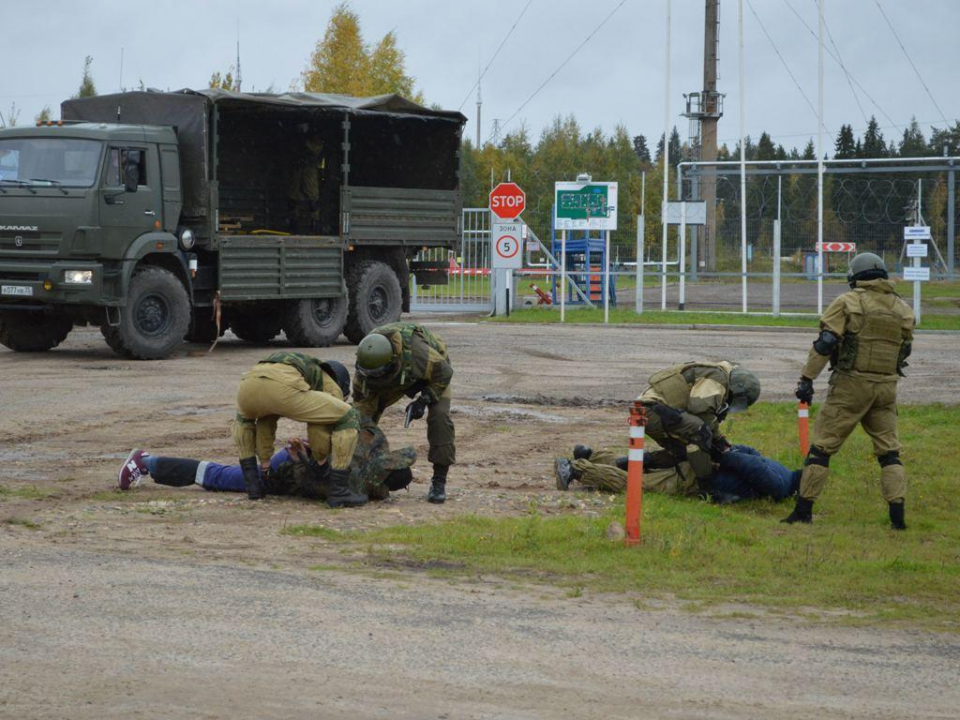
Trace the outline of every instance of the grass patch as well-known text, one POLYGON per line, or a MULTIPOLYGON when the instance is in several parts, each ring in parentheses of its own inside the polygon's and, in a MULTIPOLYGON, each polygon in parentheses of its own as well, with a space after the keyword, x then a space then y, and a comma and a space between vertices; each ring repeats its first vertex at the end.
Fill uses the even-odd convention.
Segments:
POLYGON ((298 537, 303 537, 320 538, 333 541, 340 541, 344 540, 344 534, 339 531, 320 525, 290 525, 284 527, 281 531, 282 534, 298 537))
MULTIPOLYGON (((464 575, 488 573, 539 580, 567 588, 570 599, 588 591, 635 593, 650 598, 675 598, 679 604, 701 608, 723 603, 745 603, 820 618, 819 609, 852 624, 895 621, 941 630, 960 632, 960 526, 956 521, 956 478, 960 465, 960 432, 954 407, 902 406, 900 415, 903 456, 911 484, 907 502, 908 532, 890 531, 878 483, 879 472, 868 438, 858 430, 831 463, 832 476, 817 507, 814 526, 785 526, 777 521, 788 513, 792 503, 752 502, 720 507, 696 500, 646 494, 644 498, 643 544, 632 549, 604 538, 609 522, 623 522, 622 505, 594 519, 581 516, 544 517, 536 513, 520 518, 499 519, 470 515, 432 525, 398 526, 347 535, 366 545, 374 556, 396 560, 399 556, 426 567, 441 565, 464 575)), ((801 464, 794 433, 795 407, 787 404, 761 404, 728 424, 729 436, 752 445, 793 468, 801 464)))
POLYGON ((41 500, 59 496, 57 491, 53 489, 39 486, 29 485, 24 487, 11 488, 0 486, 0 497, 12 497, 30 500, 41 500))
POLYGON ((32 530, 38 530, 41 528, 41 524, 25 518, 9 518, 4 522, 9 525, 23 527, 32 530))
MULTIPOLYGON (((626 324, 730 325, 739 326, 790 327, 814 329, 818 327, 818 318, 813 315, 805 317, 791 316, 744 315, 737 313, 711 313, 691 311, 646 311, 641 315, 636 314, 632 308, 610 308, 610 323, 626 324)), ((513 311, 510 316, 499 316, 483 319, 488 322, 511 323, 560 323, 559 308, 538 307, 513 311)), ((923 313, 921 329, 960 331, 960 315, 942 315, 923 313)), ((566 310, 566 322, 576 324, 602 324, 604 319, 603 308, 571 308, 566 310)))

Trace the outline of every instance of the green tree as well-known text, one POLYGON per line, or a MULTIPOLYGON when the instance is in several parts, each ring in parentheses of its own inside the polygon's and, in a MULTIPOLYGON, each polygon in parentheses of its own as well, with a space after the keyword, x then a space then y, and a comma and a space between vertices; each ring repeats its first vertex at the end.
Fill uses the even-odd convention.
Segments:
POLYGON ((867 129, 863 137, 862 150, 861 158, 879 158, 888 156, 888 151, 882 132, 880 132, 878 124, 875 117, 871 116, 867 129))
POLYGON ((82 98, 95 96, 98 95, 94 81, 92 77, 91 68, 93 57, 88 55, 85 58, 82 79, 78 92, 74 97, 77 98, 82 98))
POLYGON ((931 155, 939 155, 943 153, 945 145, 949 155, 954 155, 960 152, 960 121, 956 121, 953 126, 942 130, 936 127, 932 128, 932 133, 930 141, 930 151, 931 155))
POLYGON ((923 133, 915 117, 912 117, 910 124, 904 131, 903 136, 899 144, 898 150, 901 157, 921 157, 929 154, 929 148, 923 133))
POLYGON ((46 123, 52 119, 52 112, 50 106, 44 106, 35 118, 35 123, 46 123))
POLYGON ((210 88, 227 90, 232 91, 239 91, 237 80, 234 76, 234 72, 235 68, 232 64, 223 75, 218 71, 213 72, 210 78, 209 85, 210 88))
POLYGON ((633 138, 633 148, 641 164, 646 167, 651 166, 651 157, 646 138, 644 135, 638 135, 633 138))
POLYGON ((834 159, 850 159, 856 157, 856 144, 851 124, 841 125, 835 144, 835 148, 834 159))

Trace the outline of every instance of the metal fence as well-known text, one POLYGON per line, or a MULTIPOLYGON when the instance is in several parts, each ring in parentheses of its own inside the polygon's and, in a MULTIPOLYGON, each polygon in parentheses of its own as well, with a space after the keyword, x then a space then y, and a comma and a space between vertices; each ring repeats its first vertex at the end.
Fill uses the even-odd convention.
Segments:
POLYGON ((472 313, 489 312, 491 305, 490 278, 490 211, 485 208, 464 208, 462 216, 462 234, 460 246, 456 251, 443 248, 433 248, 421 252, 414 260, 420 261, 443 262, 448 268, 448 284, 430 286, 418 284, 415 276, 411 274, 411 312, 453 312, 472 313))

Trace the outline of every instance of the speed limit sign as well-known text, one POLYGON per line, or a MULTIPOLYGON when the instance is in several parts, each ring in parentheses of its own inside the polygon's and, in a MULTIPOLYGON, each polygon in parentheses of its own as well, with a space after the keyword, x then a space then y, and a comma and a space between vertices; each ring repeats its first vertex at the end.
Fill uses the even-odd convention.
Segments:
POLYGON ((494 222, 491 229, 492 251, 492 268, 497 269, 518 269, 522 268, 523 255, 522 250, 522 239, 521 235, 522 223, 514 222, 506 223, 494 222))

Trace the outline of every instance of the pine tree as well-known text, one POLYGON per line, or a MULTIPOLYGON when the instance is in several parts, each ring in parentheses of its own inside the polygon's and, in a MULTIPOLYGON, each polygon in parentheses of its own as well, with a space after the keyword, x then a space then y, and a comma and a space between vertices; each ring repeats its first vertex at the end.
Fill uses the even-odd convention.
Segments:
POLYGON ((633 145, 634 151, 641 164, 648 167, 651 163, 651 158, 646 139, 644 135, 638 135, 633 138, 633 145))
POLYGON ((850 159, 856 157, 856 145, 851 124, 841 125, 835 144, 835 148, 834 159, 850 159))
POLYGON ((912 116, 910 124, 904 131, 902 139, 899 144, 899 155, 902 157, 920 157, 929 154, 929 149, 926 140, 920 127, 915 117, 912 116))
POLYGON ((754 154, 754 159, 762 161, 770 161, 776 159, 776 149, 769 134, 765 132, 762 132, 756 147, 754 154))
POLYGON ((655 164, 658 165, 662 164, 662 162, 664 151, 664 135, 665 134, 661 133, 656 149, 655 154, 655 164))
POLYGON ((879 158, 888 156, 888 150, 883 135, 879 130, 879 127, 875 117, 871 116, 867 129, 863 137, 862 148, 860 158, 879 158))
POLYGON ((82 98, 96 96, 97 93, 90 69, 93 61, 93 57, 88 55, 85 59, 82 80, 81 84, 75 98, 82 98))
POLYGON ((671 166, 675 166, 682 161, 682 147, 679 133, 676 126, 673 126, 670 137, 670 142, 669 149, 671 166))

